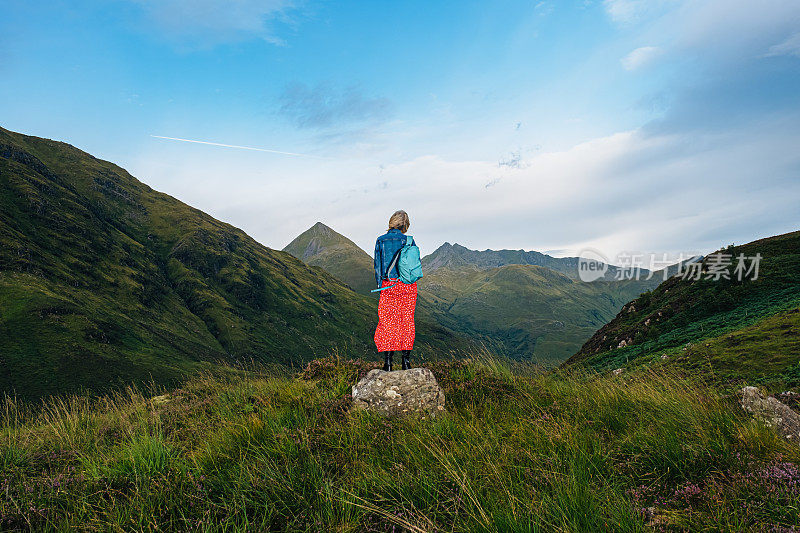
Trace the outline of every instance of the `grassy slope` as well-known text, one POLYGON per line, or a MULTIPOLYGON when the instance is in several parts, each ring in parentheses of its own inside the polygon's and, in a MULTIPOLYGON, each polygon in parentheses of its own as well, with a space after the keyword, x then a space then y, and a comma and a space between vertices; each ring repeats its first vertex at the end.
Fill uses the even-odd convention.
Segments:
POLYGON ((515 358, 532 359, 546 363, 559 363, 571 355, 600 327, 613 317, 624 303, 635 297, 653 283, 643 281, 611 282, 601 281, 590 283, 578 282, 548 268, 528 265, 507 265, 502 267, 487 270, 440 268, 427 275, 419 282, 420 294, 442 312, 453 317, 465 327, 485 335, 499 342, 502 350, 515 358))
POLYGON ((717 377, 736 385, 746 381, 764 383, 774 387, 800 385, 800 329, 797 316, 800 305, 800 232, 793 232, 726 249, 726 253, 752 255, 759 253, 763 256, 757 280, 744 282, 707 280, 689 281, 674 277, 624 307, 616 318, 597 332, 568 363, 583 362, 597 369, 607 369, 627 364, 655 363, 710 371, 717 377), (623 339, 629 345, 616 348, 623 339))
POLYGON ((298 379, 251 374, 230 378, 198 377, 168 395, 149 399, 135 392, 94 402, 78 399, 49 403, 40 413, 30 413, 6 402, 0 417, 0 528, 28 530, 245 531, 525 531, 787 531, 800 520, 800 451, 742 413, 733 399, 721 399, 712 389, 663 374, 649 373, 620 379, 573 375, 519 376, 498 364, 435 363, 430 366, 446 391, 448 412, 435 420, 393 420, 365 413, 347 414, 349 386, 371 366, 328 359, 312 363, 298 379))
POLYGON ((372 258, 352 241, 319 222, 301 234, 282 250, 313 266, 318 266, 325 270, 357 292, 369 295, 371 290, 375 288, 375 283, 372 258))
MULTIPOLYGON (((0 129, 0 368, 0 389, 32 398, 82 388, 101 390, 132 380, 176 381, 189 370, 208 366, 212 361, 250 359, 286 363, 303 361, 338 348, 354 355, 372 352, 371 337, 375 319, 374 302, 353 292, 322 270, 311 268, 286 253, 265 248, 241 231, 144 185, 120 168, 63 143, 21 135, 0 129)), ((421 324, 418 343, 423 354, 444 353, 460 343, 448 331, 434 324, 421 324)))

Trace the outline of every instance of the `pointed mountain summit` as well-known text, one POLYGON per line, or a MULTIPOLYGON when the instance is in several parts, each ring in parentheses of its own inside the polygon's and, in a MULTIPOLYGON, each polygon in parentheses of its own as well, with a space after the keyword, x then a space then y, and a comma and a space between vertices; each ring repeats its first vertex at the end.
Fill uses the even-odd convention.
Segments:
POLYGON ((319 221, 297 237, 282 250, 310 265, 320 267, 359 293, 369 294, 371 289, 375 288, 372 257, 359 247, 351 240, 319 221))

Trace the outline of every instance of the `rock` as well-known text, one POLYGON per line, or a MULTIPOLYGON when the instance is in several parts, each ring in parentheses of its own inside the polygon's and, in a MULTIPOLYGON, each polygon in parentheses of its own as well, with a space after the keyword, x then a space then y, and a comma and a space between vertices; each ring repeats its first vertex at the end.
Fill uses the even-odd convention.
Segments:
POLYGON ((748 412, 752 414, 783 437, 796 443, 800 443, 800 415, 782 402, 773 397, 764 397, 757 387, 748 386, 741 389, 741 406, 748 412))
POLYGON ((421 413, 433 416, 444 411, 445 397, 432 372, 425 368, 414 368, 409 370, 388 372, 378 369, 372 370, 352 388, 353 410, 370 410, 380 412, 392 416, 397 416, 415 413, 421 413))
POLYGON ((618 368, 612 371, 612 375, 617 376, 621 375, 623 373, 623 369, 622 368, 618 368))

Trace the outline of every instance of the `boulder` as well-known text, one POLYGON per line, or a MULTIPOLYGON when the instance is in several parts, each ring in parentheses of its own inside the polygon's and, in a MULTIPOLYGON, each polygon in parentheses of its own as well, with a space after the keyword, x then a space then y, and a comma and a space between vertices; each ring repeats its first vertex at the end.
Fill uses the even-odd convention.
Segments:
POLYGON ((783 437, 796 443, 800 443, 800 415, 789 407, 774 397, 765 397, 757 387, 748 386, 741 389, 741 406, 748 412, 752 414, 783 437))
POLYGON ((433 416, 444 411, 445 397, 432 372, 426 368, 412 368, 414 369, 387 372, 379 369, 372 370, 352 388, 353 409, 376 411, 391 416, 398 416, 416 413, 427 414, 433 416))

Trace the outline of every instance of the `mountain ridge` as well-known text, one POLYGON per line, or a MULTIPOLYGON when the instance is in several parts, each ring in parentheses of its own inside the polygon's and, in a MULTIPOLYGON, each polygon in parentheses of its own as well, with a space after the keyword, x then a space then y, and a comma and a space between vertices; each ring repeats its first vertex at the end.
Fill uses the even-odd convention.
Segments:
MULTIPOLYGON (((424 270, 432 272, 444 267, 453 268, 470 268, 480 270, 490 269, 512 264, 542 266, 566 275, 572 279, 578 279, 579 257, 567 257, 559 258, 536 251, 527 251, 523 249, 473 250, 456 243, 445 242, 433 252, 422 259, 424 270)), ((621 267, 609 263, 607 271, 601 279, 608 281, 615 281, 620 275, 621 267)), ((640 268, 640 275, 648 276, 650 271, 644 268, 640 268)))

